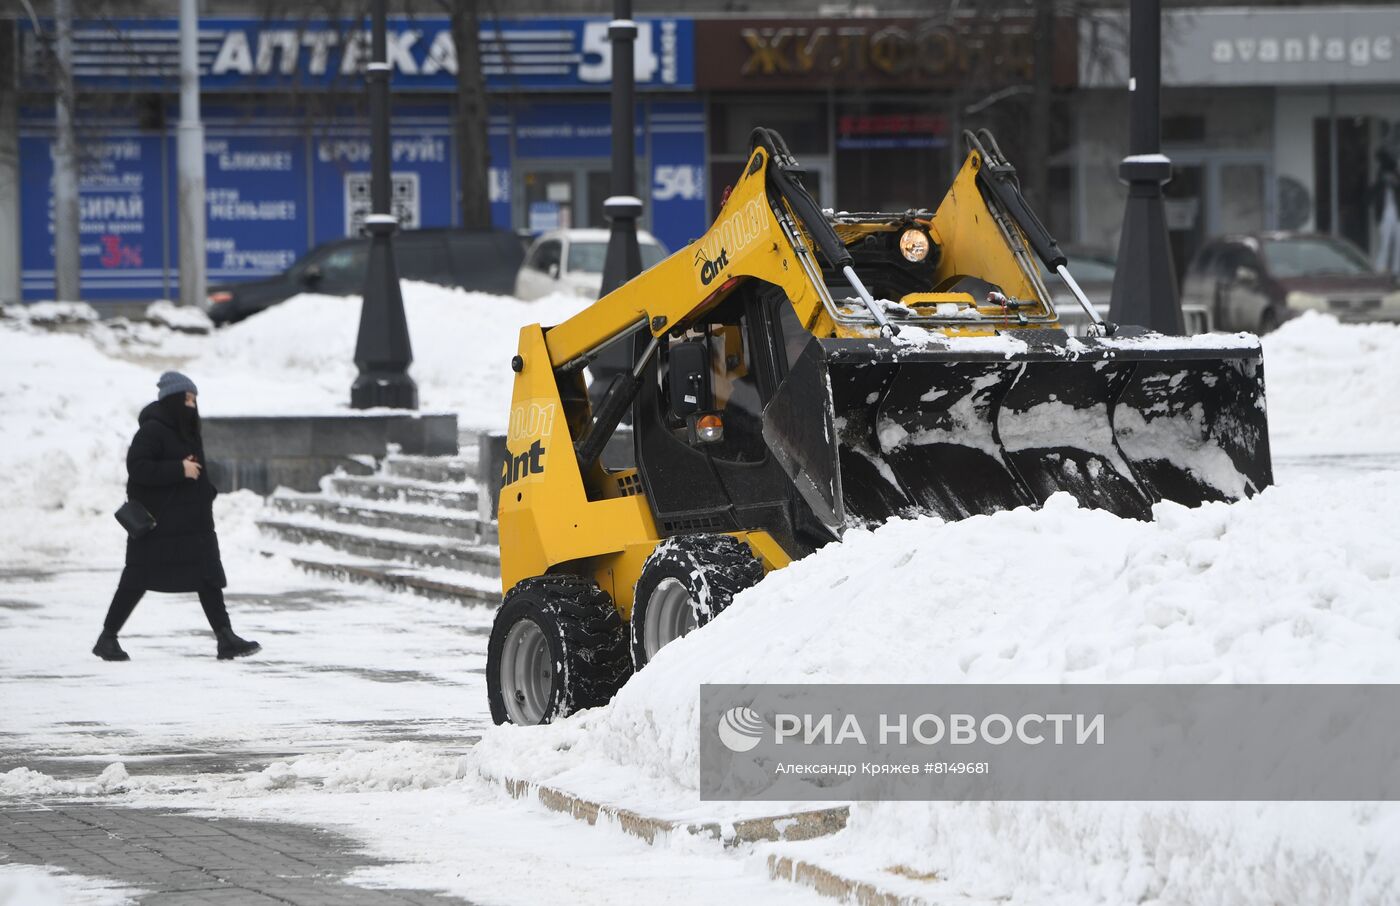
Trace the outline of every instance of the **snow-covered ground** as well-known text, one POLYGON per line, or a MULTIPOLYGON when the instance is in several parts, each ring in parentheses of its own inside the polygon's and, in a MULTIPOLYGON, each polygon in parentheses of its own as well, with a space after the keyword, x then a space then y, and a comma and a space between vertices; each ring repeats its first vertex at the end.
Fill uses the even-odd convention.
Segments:
MULTIPOLYGON (((255 554, 252 520, 260 501, 245 492, 218 501, 236 628, 267 646, 256 660, 216 665, 194 600, 152 595, 124 633, 133 663, 106 666, 87 654, 121 562, 121 535, 110 514, 122 498, 122 454, 160 370, 177 366, 197 380, 206 413, 325 411, 344 407, 353 373, 354 302, 307 295, 207 337, 175 318, 128 329, 77 319, 63 332, 30 323, 33 311, 0 319, 0 500, 1 741, 32 754, 32 764, 0 775, 0 796, 102 796, 107 802, 190 807, 232 816, 304 820, 344 828, 399 864, 367 870, 359 881, 440 888, 484 902, 535 902, 567 893, 576 902, 807 901, 808 894, 763 879, 764 847, 727 853, 706 842, 675 840, 659 849, 506 799, 494 778, 528 776, 664 817, 721 814, 695 793, 698 687, 701 682, 1400 682, 1400 556, 1391 539, 1400 497, 1400 329, 1301 317, 1264 340, 1271 432, 1280 484, 1251 502, 1189 510, 1163 504, 1150 525, 1079 509, 1060 497, 1044 508, 944 524, 932 519, 899 521, 848 540, 766 579, 711 627, 668 648, 608 706, 547 728, 488 728, 481 676, 488 612, 324 584, 255 554), (1362 473, 1317 457, 1371 454, 1362 473)), ((975 903, 1385 903, 1400 889, 1400 810, 1390 804, 858 803, 846 831, 829 839, 774 847, 892 888, 975 903)), ((577 300, 530 303, 412 286, 406 296, 424 408, 457 410, 464 426, 498 427, 505 419, 509 361, 521 323, 566 317, 577 300)))
POLYGON ((0 906, 127 906, 137 892, 125 889, 106 880, 67 873, 56 869, 34 866, 0 864, 0 906))

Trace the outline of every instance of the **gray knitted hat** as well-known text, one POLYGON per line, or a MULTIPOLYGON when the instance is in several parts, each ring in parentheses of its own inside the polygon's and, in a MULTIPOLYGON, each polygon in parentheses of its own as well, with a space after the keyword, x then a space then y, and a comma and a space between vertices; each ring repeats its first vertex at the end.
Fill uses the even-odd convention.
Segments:
POLYGON ((179 372, 173 371, 168 371, 160 375, 157 383, 158 391, 158 399, 163 399, 169 396, 186 392, 198 393, 197 387, 189 377, 179 372))

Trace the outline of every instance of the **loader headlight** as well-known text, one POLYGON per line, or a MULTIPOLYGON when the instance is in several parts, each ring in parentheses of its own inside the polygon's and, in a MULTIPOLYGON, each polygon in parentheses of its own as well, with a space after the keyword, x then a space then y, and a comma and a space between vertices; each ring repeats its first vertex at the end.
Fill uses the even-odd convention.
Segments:
POLYGON ((703 443, 715 443, 723 440, 723 422, 719 415, 711 413, 700 416, 695 422, 695 431, 697 439, 703 443))
POLYGON ((926 232, 918 228, 908 228, 899 236, 899 244, 900 252, 906 260, 912 263, 922 262, 927 258, 931 245, 931 240, 926 232))
POLYGON ((1286 297, 1287 308, 1294 310, 1312 310, 1327 311, 1329 304, 1327 297, 1313 293, 1298 291, 1289 291, 1286 297))

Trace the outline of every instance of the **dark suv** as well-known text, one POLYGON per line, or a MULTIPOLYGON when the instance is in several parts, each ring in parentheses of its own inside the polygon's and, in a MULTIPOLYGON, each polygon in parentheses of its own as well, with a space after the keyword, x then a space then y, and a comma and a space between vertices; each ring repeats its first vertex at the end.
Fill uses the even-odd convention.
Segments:
POLYGON ((1266 333, 1308 309, 1328 313, 1343 321, 1400 321, 1400 282, 1393 276, 1376 272, 1361 251, 1345 239, 1319 234, 1288 232, 1269 232, 1221 237, 1206 243, 1193 259, 1182 282, 1182 307, 1196 304, 1212 310, 1217 330, 1266 333))
MULTIPOLYGON (((513 293, 515 276, 524 258, 522 240, 507 230, 426 229, 399 233, 394 236, 395 261, 400 278, 505 295, 513 293)), ((312 249, 283 273, 270 278, 213 287, 208 292, 207 312, 215 324, 233 323, 298 294, 308 292, 332 295, 357 295, 363 292, 369 239, 353 238, 330 242, 312 249)))

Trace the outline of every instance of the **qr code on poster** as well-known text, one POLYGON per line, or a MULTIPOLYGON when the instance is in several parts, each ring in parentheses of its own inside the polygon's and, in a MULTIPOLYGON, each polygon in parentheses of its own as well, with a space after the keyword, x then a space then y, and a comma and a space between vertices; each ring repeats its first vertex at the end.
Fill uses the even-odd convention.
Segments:
MULTIPOLYGON (((391 180, 391 212, 397 217, 399 230, 416 229, 420 226, 421 201, 419 173, 392 173, 391 180)), ((351 173, 345 175, 345 188, 346 236, 356 236, 360 234, 365 216, 372 213, 371 175, 367 173, 351 173)))

